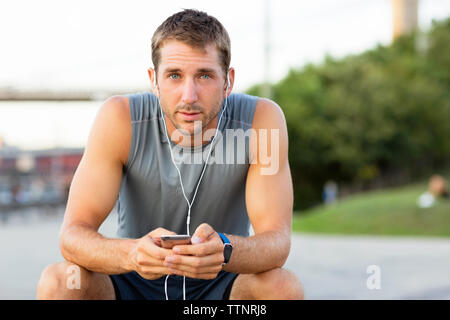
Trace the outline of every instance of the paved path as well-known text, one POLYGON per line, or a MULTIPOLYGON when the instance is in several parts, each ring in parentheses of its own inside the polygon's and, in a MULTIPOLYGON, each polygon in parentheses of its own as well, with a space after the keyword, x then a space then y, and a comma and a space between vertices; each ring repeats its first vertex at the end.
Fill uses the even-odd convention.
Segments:
POLYGON ((383 237, 365 236, 333 236, 300 234, 292 238, 291 253, 286 264, 287 268, 294 271, 303 283, 306 299, 450 299, 450 239, 430 238, 383 237), (374 276, 373 270, 366 270, 373 265, 379 266, 380 284, 380 289, 368 290, 367 279, 374 276))
MULTIPOLYGON (((450 299, 450 239, 334 236, 299 234, 293 236, 290 256, 286 264, 287 268, 295 272, 303 283, 307 299, 450 299), (378 265, 380 272, 380 289, 369 290, 366 284, 368 276, 367 267, 371 265, 378 265)), ((48 264, 62 259, 58 246, 58 234, 62 217, 60 212, 43 219, 42 216, 33 215, 8 221, 7 225, 0 223, 0 299, 34 299, 37 281, 43 268, 48 264)), ((100 230, 105 236, 115 236, 116 215, 111 215, 102 226, 100 230)))

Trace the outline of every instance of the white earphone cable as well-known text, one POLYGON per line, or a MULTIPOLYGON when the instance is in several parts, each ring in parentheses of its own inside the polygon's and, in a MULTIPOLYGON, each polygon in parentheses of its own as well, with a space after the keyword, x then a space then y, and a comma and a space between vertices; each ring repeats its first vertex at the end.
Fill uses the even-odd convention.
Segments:
MULTIPOLYGON (((164 123, 166 137, 171 156, 172 162, 177 170, 179 177, 179 179, 182 190, 183 195, 188 205, 187 228, 187 234, 190 235, 189 224, 190 226, 190 216, 192 204, 194 203, 197 192, 205 171, 208 164, 209 159, 213 146, 214 141, 220 129, 220 125, 222 117, 227 107, 227 97, 225 97, 225 106, 219 118, 216 131, 212 140, 210 144, 210 149, 206 161, 205 165, 203 169, 195 190, 193 197, 192 202, 189 202, 185 193, 184 187, 182 181, 181 174, 179 169, 175 162, 171 146, 170 145, 170 141, 168 135, 167 127, 162 109, 159 103, 159 98, 157 99, 161 111, 161 115, 164 123)), ((167 275, 165 281, 165 292, 166 300, 168 300, 167 282, 170 275, 167 275)), ((185 283, 185 276, 183 276, 183 300, 186 300, 185 283)), ((227 75, 227 91, 230 85, 229 80, 227 75)), ((156 80, 154 83, 156 88, 156 80)))

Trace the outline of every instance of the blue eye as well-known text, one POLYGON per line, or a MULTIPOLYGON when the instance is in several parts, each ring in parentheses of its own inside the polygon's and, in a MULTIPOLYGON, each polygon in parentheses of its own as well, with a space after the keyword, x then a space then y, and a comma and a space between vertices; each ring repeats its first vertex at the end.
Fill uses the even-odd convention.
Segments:
MULTIPOLYGON (((169 78, 174 79, 173 76, 179 77, 179 75, 177 74, 173 74, 169 75, 169 78)), ((177 79, 178 79, 178 78, 177 77, 177 79)))
POLYGON ((203 74, 201 77, 207 76, 205 77, 208 77, 203 79, 208 79, 211 77, 207 74, 203 74))

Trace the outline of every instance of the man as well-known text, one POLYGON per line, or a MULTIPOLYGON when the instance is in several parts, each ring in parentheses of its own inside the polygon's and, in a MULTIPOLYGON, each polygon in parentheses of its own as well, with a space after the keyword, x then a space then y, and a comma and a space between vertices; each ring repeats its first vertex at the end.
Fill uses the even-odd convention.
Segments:
POLYGON ((154 94, 146 93, 110 97, 101 107, 91 130, 86 148, 72 183, 60 236, 60 249, 66 261, 48 266, 42 273, 37 292, 38 299, 189 299, 303 299, 301 283, 292 272, 282 268, 289 254, 293 193, 288 158, 288 138, 284 116, 280 108, 272 101, 243 94, 231 94, 235 73, 230 66, 230 41, 226 31, 217 19, 197 10, 184 10, 168 18, 156 31, 152 38, 152 57, 154 68, 148 70, 154 94), (244 155, 248 163, 218 163, 217 149, 225 144, 226 152, 233 151, 229 147, 230 140, 220 136, 226 130, 276 131, 278 139, 263 145, 261 135, 250 135, 250 148, 238 149, 237 157, 244 155), (98 233, 98 229, 115 205, 118 197, 119 239, 108 239, 98 233), (177 245, 170 249, 161 247, 161 235, 190 233, 191 226, 194 231, 191 244, 177 245), (173 160, 175 150, 200 154, 201 162, 194 164, 173 160), (258 161, 262 150, 272 150, 271 157, 278 161, 275 172, 266 173, 267 161, 258 161), (214 163, 203 161, 207 153, 216 157, 214 163), (68 278, 79 273, 77 283, 70 283, 68 278), (248 236, 250 223, 254 231, 254 236, 248 236))

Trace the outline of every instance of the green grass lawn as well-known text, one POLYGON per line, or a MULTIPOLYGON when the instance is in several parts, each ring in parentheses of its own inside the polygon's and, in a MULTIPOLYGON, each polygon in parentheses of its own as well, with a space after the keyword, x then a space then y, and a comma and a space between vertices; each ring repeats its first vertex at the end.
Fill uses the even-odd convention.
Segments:
POLYGON ((405 235, 433 236, 450 236, 450 199, 439 199, 433 207, 424 209, 418 207, 416 203, 420 194, 427 190, 427 182, 403 187, 361 193, 341 200, 333 205, 323 205, 301 212, 294 212, 293 223, 293 232, 300 232, 343 234, 405 235))

